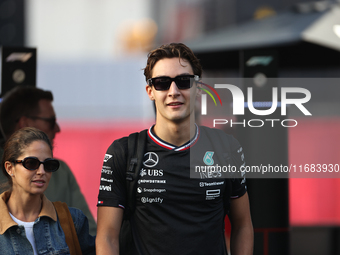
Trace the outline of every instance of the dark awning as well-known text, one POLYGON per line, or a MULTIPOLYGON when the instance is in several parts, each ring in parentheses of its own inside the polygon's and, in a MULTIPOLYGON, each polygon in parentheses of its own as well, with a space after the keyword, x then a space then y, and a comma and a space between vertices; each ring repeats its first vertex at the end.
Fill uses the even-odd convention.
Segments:
POLYGON ((191 41, 185 42, 195 53, 210 53, 222 51, 227 51, 242 50, 267 47, 274 47, 301 42, 307 42, 340 51, 340 5, 336 5, 321 12, 300 13, 292 10, 273 16, 261 20, 257 20, 213 32, 191 41))

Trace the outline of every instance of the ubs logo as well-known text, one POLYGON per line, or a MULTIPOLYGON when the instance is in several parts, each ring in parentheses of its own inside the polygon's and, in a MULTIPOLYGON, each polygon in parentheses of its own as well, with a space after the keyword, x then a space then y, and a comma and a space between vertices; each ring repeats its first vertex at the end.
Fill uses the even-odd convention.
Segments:
POLYGON ((149 168, 156 166, 158 163, 159 159, 157 154, 153 152, 147 152, 144 156, 144 160, 143 165, 146 167, 151 167, 149 168))

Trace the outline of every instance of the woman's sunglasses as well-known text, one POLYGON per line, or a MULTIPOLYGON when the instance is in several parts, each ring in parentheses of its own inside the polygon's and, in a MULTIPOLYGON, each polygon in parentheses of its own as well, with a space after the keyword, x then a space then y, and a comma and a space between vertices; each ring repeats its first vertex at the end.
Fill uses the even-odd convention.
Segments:
POLYGON ((150 86, 154 86, 155 89, 158 90, 162 91, 167 90, 170 88, 172 82, 174 81, 179 89, 188 89, 192 87, 194 80, 199 82, 199 76, 197 75, 181 75, 174 78, 169 77, 165 76, 161 77, 157 77, 148 79, 148 85, 150 86))
POLYGON ((22 163, 22 164, 26 169, 31 170, 35 170, 39 168, 40 164, 43 164, 44 166, 45 171, 50 172, 54 172, 58 170, 60 164, 58 160, 54 159, 47 159, 43 161, 43 162, 38 159, 35 157, 27 157, 22 160, 17 160, 13 162, 18 163, 22 163))

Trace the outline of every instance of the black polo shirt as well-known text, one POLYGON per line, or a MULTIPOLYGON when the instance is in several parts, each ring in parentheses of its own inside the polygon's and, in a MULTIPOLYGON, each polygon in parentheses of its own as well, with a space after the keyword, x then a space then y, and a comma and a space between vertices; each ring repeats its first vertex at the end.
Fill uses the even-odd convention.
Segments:
MULTIPOLYGON (((245 194, 246 190, 245 181, 238 171, 229 178, 221 178, 222 176, 215 173, 203 172, 190 175, 190 168, 193 172, 196 165, 221 165, 226 164, 221 158, 226 159, 238 168, 245 162, 242 149, 237 140, 219 130, 210 129, 205 127, 197 127, 195 137, 187 143, 179 147, 174 146, 163 141, 152 132, 152 127, 148 132, 148 140, 136 192, 136 207, 131 221, 134 240, 139 254, 196 254, 224 254, 225 250, 224 233, 224 219, 225 215, 224 206, 226 198, 237 198, 245 194), (221 146, 214 146, 215 142, 225 143, 221 146)), ((106 153, 102 170, 100 188, 98 199, 98 206, 109 206, 125 208, 126 204, 126 187, 125 182, 127 163, 127 138, 123 138, 113 142, 106 153)))

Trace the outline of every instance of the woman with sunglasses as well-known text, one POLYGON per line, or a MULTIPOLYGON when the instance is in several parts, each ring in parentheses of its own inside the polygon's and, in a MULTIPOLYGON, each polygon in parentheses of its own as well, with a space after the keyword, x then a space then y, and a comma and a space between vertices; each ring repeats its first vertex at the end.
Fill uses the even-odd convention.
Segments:
MULTIPOLYGON (((52 146, 48 138, 45 133, 35 128, 25 128, 17 131, 8 139, 5 145, 2 161, 2 170, 8 180, 9 189, 0 195, 0 254, 70 254, 70 249, 66 243, 65 238, 67 235, 62 228, 54 206, 43 194, 46 189, 53 172, 57 171, 59 167, 59 160, 53 159, 52 150, 52 146)), ((72 208, 68 208, 72 217, 82 253, 85 254, 95 254, 94 238, 88 234, 88 224, 86 216, 78 209, 72 208)))

